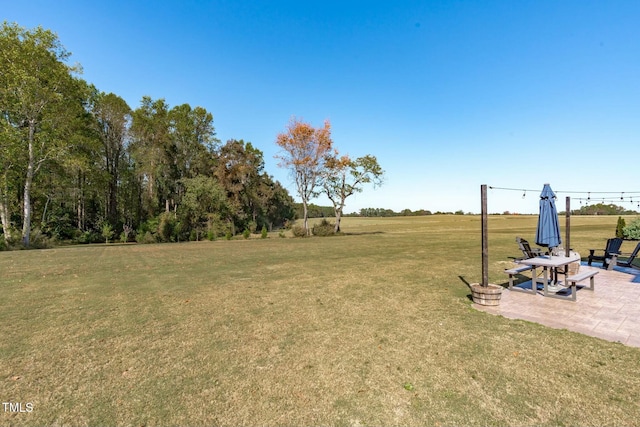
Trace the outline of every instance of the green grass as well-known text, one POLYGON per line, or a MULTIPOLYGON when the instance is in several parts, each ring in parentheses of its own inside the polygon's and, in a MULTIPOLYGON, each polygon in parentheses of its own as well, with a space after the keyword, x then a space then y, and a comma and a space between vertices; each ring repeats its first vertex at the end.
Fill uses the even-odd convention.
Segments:
MULTIPOLYGON (((157 245, 102 245, 0 253, 0 399, 4 402, 33 402, 33 412, 13 414, 0 410, 0 424, 22 425, 638 425, 640 414, 640 349, 518 320, 511 320, 476 311, 470 305, 468 283, 480 281, 480 218, 471 216, 432 216, 405 218, 345 218, 342 228, 346 235, 326 238, 282 239, 274 232, 270 238, 157 245)), ((518 256, 516 234, 534 241, 536 216, 494 216, 489 223, 490 281, 501 284, 507 282, 502 271, 510 256, 518 256)), ((572 247, 585 256, 590 248, 601 248, 615 230, 617 217, 572 217, 572 247)), ((635 242, 625 242, 623 250, 630 252, 635 242)))

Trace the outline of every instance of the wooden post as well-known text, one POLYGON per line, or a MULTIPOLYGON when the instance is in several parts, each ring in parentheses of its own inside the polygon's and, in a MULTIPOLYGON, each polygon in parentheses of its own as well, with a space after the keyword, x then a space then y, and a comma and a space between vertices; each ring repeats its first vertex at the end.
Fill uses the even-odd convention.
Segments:
POLYGON ((488 236, 487 227, 488 223, 487 200, 487 185, 483 184, 481 187, 481 223, 482 245, 482 287, 488 287, 488 236))
POLYGON ((566 235, 565 248, 565 253, 566 257, 569 257, 570 253, 570 198, 568 195, 566 198, 566 220, 565 231, 566 235))

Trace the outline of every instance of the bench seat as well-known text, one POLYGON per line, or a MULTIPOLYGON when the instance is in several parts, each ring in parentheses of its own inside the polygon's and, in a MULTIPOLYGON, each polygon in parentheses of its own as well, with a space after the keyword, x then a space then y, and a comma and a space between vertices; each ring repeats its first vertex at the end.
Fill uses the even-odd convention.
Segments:
POLYGON ((566 278, 567 283, 571 284, 572 283, 574 284, 588 278, 590 279, 590 284, 589 288, 590 290, 594 290, 594 276, 598 274, 598 270, 592 270, 590 271, 586 271, 570 276, 566 278))
POLYGON ((532 266, 525 265, 521 265, 510 269, 505 269, 505 273, 509 275, 509 290, 515 290, 519 291, 532 293, 536 293, 536 289, 534 286, 531 291, 524 289, 514 288, 513 281, 514 276, 523 272, 532 270, 532 266))
POLYGON ((570 276, 566 277, 566 282, 571 290, 571 294, 566 296, 553 295, 553 297, 565 299, 569 299, 576 302, 577 296, 577 283, 588 278, 590 279, 590 286, 585 288, 593 291, 595 286, 594 277, 598 274, 598 270, 589 270, 570 276))

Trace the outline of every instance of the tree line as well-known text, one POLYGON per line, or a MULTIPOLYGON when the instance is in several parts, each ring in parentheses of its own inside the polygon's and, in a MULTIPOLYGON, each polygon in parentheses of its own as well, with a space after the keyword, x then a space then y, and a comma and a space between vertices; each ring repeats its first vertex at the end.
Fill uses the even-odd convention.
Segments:
POLYGON ((621 206, 612 204, 597 203, 579 207, 581 208, 575 210, 571 210, 571 215, 630 215, 637 214, 636 210, 627 209, 621 206))
POLYGON ((247 230, 278 227, 295 218, 293 200, 284 187, 264 170, 263 153, 249 142, 232 139, 223 144, 217 139, 212 114, 202 107, 192 107, 188 104, 170 106, 162 99, 143 97, 138 107, 133 110, 119 95, 103 92, 80 78, 80 67, 67 65, 69 55, 54 33, 40 27, 30 30, 5 22, 0 27, 0 218, 4 245, 21 244, 27 247, 43 238, 88 242, 119 237, 124 241, 135 237, 152 241, 194 240, 235 234, 247 230))

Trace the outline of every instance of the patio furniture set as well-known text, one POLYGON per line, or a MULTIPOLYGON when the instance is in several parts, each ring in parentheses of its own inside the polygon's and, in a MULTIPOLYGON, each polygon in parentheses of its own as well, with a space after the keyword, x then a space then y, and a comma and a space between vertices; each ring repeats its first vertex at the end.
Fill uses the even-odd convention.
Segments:
MULTIPOLYGON (((589 286, 580 286, 593 291, 595 287, 595 277, 599 271, 591 269, 579 273, 580 256, 572 251, 567 255, 564 251, 545 253, 539 248, 532 248, 526 240, 517 237, 516 240, 523 254, 522 258, 515 259, 518 266, 504 270, 509 277, 509 289, 528 293, 537 294, 538 290, 538 285, 542 285, 543 296, 576 301, 578 283, 588 279, 590 280, 589 286), (520 287, 514 285, 514 277, 527 271, 531 271, 531 289, 520 287), (542 268, 542 278, 538 273, 538 268, 542 268), (564 283, 559 280, 560 275, 564 275, 564 283)), ((605 269, 612 270, 614 266, 631 267, 640 250, 640 242, 631 254, 624 254, 619 251, 622 244, 622 239, 614 238, 608 240, 605 249, 601 250, 591 249, 588 259, 588 263, 590 267, 593 261, 600 261, 605 269), (602 252, 602 255, 596 255, 596 252, 602 252)))

